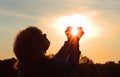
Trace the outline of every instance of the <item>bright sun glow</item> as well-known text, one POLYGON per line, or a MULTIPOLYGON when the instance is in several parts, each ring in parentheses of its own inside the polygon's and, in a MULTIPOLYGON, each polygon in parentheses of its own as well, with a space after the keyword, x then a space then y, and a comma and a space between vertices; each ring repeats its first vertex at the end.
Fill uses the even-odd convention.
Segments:
POLYGON ((84 34, 84 38, 89 38, 87 37, 91 38, 89 37, 94 37, 98 36, 97 31, 96 33, 97 29, 94 25, 93 25, 88 16, 84 16, 79 14, 74 14, 70 16, 65 16, 58 18, 54 24, 54 25, 58 30, 61 34, 61 30, 63 33, 68 26, 74 27, 73 28, 74 30, 72 32, 73 35, 76 35, 77 31, 76 28, 78 27, 82 27, 85 33, 84 34))
POLYGON ((78 31, 76 28, 73 28, 71 32, 73 36, 77 35, 78 31))

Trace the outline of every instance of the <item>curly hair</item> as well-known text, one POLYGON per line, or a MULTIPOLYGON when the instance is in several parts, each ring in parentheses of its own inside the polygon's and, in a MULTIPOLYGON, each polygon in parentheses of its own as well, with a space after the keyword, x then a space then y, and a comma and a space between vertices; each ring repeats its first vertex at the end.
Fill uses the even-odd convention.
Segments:
POLYGON ((14 43, 13 52, 14 50, 15 55, 18 59, 19 61, 23 61, 31 58, 32 57, 33 57, 38 54, 40 54, 47 50, 49 46, 48 44, 46 47, 45 41, 49 41, 48 42, 50 41, 47 39, 45 34, 43 35, 41 30, 36 27, 31 26, 27 28, 21 31, 20 31, 15 40, 14 43), (44 36, 46 37, 43 37, 44 36), (47 40, 44 40, 45 39, 47 40))

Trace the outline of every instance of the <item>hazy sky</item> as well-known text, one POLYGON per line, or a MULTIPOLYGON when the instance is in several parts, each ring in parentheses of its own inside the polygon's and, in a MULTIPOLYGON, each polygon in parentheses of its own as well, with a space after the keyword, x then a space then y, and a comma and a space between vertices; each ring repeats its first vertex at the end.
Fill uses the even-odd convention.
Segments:
POLYGON ((120 58, 120 19, 119 21, 120 15, 120 0, 0 0, 0 59, 4 59, 13 57, 14 56, 13 51, 12 49, 14 40, 17 33, 21 30, 31 25, 33 25, 39 28, 45 33, 47 33, 47 36, 51 42, 50 50, 49 48, 48 52, 52 54, 57 52, 63 44, 66 39, 66 37, 63 30, 62 32, 62 29, 60 34, 60 28, 64 27, 64 25, 62 25, 58 27, 58 25, 54 25, 52 24, 56 23, 59 18, 67 16, 71 16, 75 14, 78 14, 83 16, 87 16, 91 23, 97 28, 95 33, 97 34, 97 37, 90 37, 86 38, 82 37, 84 40, 80 42, 80 49, 82 53, 83 56, 87 56, 95 62, 101 63, 105 63, 107 61, 113 61, 117 62, 120 58))

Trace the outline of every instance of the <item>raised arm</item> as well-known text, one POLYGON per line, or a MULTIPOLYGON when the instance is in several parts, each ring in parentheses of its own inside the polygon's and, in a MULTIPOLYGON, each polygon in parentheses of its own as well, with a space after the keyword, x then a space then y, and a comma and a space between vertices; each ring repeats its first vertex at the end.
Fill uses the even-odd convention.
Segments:
POLYGON ((79 41, 82 36, 84 33, 81 27, 76 28, 78 29, 78 32, 74 37, 71 32, 72 31, 72 27, 69 26, 65 31, 65 33, 67 37, 67 41, 65 41, 64 45, 62 47, 59 51, 54 57, 55 59, 59 59, 64 60, 67 62, 71 63, 75 63, 75 64, 79 62, 79 57, 81 52, 79 50, 79 41))
MULTIPOLYGON (((68 62, 72 64, 78 64, 79 63, 79 59, 81 52, 79 49, 79 45, 80 47, 79 43, 80 39, 84 33, 83 29, 81 28, 83 27, 79 27, 76 29, 77 31, 76 30, 77 34, 76 32, 74 36, 72 33, 71 33, 73 29, 70 27, 70 30, 66 30, 65 32, 67 36, 69 43, 70 43, 69 54, 68 62)), ((69 28, 69 27, 68 26, 68 28, 69 28)))

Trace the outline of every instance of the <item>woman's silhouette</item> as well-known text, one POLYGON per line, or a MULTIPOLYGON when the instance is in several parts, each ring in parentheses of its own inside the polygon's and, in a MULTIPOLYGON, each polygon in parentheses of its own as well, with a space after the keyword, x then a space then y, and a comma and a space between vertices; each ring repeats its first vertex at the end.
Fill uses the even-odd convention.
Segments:
POLYGON ((80 52, 79 49, 79 40, 84 33, 82 29, 81 28, 77 36, 73 38, 71 34, 69 32, 71 29, 71 27, 68 27, 65 32, 67 36, 68 39, 67 40, 62 47, 58 53, 51 59, 48 57, 44 55, 49 47, 50 43, 51 42, 47 39, 46 34, 43 34, 41 30, 36 27, 31 26, 21 31, 20 32, 17 36, 14 43, 14 48, 13 48, 16 58, 17 56, 18 62, 17 66, 18 68, 18 72, 19 72, 18 76, 23 77, 41 77, 39 76, 45 77, 49 77, 50 75, 50 74, 54 77, 56 76, 59 77, 63 76, 66 77, 68 73, 70 73, 67 68, 69 66, 66 64, 71 64, 73 65, 78 63, 79 61, 80 52), (61 74, 62 73, 64 74, 61 74))

